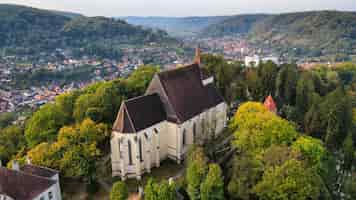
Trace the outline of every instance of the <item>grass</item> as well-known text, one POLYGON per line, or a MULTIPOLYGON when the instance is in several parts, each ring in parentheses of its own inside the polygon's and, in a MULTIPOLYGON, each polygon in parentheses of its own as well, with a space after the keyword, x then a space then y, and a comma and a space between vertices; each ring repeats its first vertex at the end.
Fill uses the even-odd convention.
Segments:
MULTIPOLYGON (((161 161, 161 166, 158 168, 152 168, 150 174, 146 173, 145 173, 140 181, 139 181, 134 178, 128 179, 124 182, 126 183, 128 187, 130 192, 137 192, 139 184, 140 185, 145 185, 149 179, 149 178, 153 178, 158 181, 168 180, 169 178, 174 176, 184 169, 184 167, 185 166, 176 164, 174 161, 168 159, 162 162, 161 161)), ((116 178, 112 178, 112 184, 117 181, 118 181, 122 179, 119 177, 114 177, 116 178)))
MULTIPOLYGON (((130 193, 136 193, 139 185, 145 185, 149 178, 153 178, 158 181, 167 180, 171 177, 177 175, 180 171, 184 169, 184 166, 176 164, 174 161, 168 159, 162 162, 160 168, 152 168, 151 172, 150 174, 146 173, 143 176, 141 181, 138 181, 134 178, 128 179, 124 182, 127 184, 130 193)), ((80 200, 89 200, 93 199, 98 200, 107 200, 109 196, 109 193, 99 186, 99 189, 97 193, 92 195, 87 194, 86 189, 86 184, 78 180, 62 179, 62 194, 64 200, 73 200, 71 199, 80 200)), ((110 160, 107 161, 98 166, 97 175, 99 177, 106 182, 112 185, 117 181, 122 179, 119 177, 111 177, 111 167, 110 160)))

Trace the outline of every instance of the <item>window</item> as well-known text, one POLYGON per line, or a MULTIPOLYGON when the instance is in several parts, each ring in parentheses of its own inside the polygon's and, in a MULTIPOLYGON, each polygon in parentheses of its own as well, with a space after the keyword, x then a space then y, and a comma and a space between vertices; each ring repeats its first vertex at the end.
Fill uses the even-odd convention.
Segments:
POLYGON ((139 154, 140 162, 143 162, 143 158, 142 149, 142 141, 143 140, 139 139, 139 154))
POLYGON ((48 195, 49 200, 52 200, 53 198, 53 196, 52 192, 49 192, 48 195))
POLYGON ((122 139, 119 139, 118 142, 118 148, 119 158, 121 159, 122 156, 121 155, 120 145, 121 141, 120 140, 122 139))
POLYGON ((183 148, 186 144, 186 131, 187 130, 183 129, 182 140, 182 142, 183 148))
POLYGON ((197 140, 196 139, 196 123, 194 123, 193 126, 193 141, 197 140))
POLYGON ((129 165, 130 165, 134 164, 132 162, 132 152, 131 154, 132 150, 131 143, 132 142, 128 141, 128 151, 129 161, 129 165))

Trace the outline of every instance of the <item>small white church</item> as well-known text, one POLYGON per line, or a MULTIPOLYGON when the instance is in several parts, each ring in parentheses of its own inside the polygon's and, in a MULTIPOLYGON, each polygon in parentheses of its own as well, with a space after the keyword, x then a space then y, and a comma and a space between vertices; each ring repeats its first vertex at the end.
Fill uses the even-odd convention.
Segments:
POLYGON ((161 161, 168 158, 180 163, 184 160, 189 146, 195 143, 199 143, 205 139, 209 133, 219 134, 225 128, 227 117, 227 105, 215 87, 213 77, 206 76, 200 66, 200 50, 197 49, 194 64, 174 69, 161 72, 155 75, 148 88, 145 95, 127 100, 122 103, 112 131, 111 148, 112 172, 114 176, 120 176, 123 180, 127 178, 134 178, 141 179, 142 173, 150 173, 152 167, 159 167, 161 161))

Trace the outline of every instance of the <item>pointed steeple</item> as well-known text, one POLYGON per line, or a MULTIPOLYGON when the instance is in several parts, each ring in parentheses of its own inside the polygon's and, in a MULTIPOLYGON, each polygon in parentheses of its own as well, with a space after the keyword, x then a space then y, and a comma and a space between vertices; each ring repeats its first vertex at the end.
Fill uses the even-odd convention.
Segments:
POLYGON ((196 64, 200 65, 201 63, 201 50, 199 44, 195 51, 194 65, 195 64, 196 64))
POLYGON ((264 103, 264 105, 270 112, 277 113, 277 108, 275 102, 270 94, 265 100, 264 103))

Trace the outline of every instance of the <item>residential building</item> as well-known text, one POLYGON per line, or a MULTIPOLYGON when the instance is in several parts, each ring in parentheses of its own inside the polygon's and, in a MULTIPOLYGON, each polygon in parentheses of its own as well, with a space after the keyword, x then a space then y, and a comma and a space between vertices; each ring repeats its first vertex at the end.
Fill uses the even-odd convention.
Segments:
POLYGON ((10 169, 0 166, 0 200, 62 200, 61 194, 59 178, 59 173, 55 170, 43 167, 36 166, 31 164, 27 164, 21 167, 17 162, 14 162, 12 169, 10 169))

